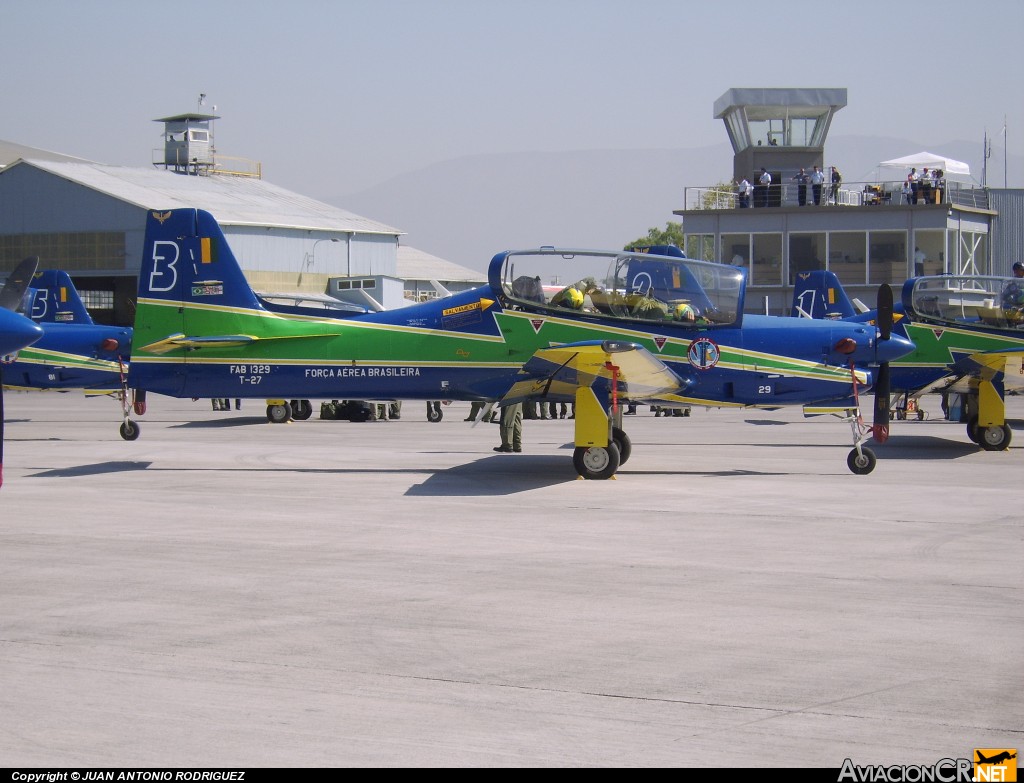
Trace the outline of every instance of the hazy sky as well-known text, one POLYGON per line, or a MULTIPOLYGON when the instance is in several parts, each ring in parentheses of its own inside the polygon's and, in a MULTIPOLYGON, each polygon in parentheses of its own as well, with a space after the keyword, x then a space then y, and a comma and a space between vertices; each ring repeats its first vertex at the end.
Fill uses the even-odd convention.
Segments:
MULTIPOLYGON (((0 50, 1 139, 118 165, 148 165, 162 143, 156 118, 196 110, 200 92, 222 118, 215 126, 218 153, 261 160, 266 180, 314 197, 355 192, 407 171, 455 157, 496 152, 700 147, 725 141, 723 124, 711 116, 714 100, 731 87, 847 87, 849 106, 838 113, 830 134, 891 135, 919 140, 923 149, 953 140, 993 137, 993 161, 1002 161, 1004 117, 1011 156, 1024 153, 1023 2, 1019 0, 859 0, 848 2, 791 0, 729 1, 649 0, 373 0, 268 2, 224 0, 4 0, 0 14, 5 32, 0 50)), ((1021 172, 1010 172, 1010 186, 1024 184, 1021 172)))

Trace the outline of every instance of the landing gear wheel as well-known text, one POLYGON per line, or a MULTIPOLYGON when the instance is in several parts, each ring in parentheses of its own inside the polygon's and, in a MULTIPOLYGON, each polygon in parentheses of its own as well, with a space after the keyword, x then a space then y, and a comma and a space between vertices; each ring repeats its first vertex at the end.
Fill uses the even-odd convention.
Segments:
POLYGON ((302 421, 307 420, 311 417, 313 411, 312 406, 309 400, 292 400, 291 403, 293 419, 302 421))
POLYGON ((982 446, 980 438, 978 424, 978 419, 976 416, 970 418, 967 424, 966 429, 968 438, 974 443, 982 446))
POLYGON ((287 403, 277 405, 268 405, 266 413, 268 420, 272 423, 287 423, 292 417, 292 413, 291 406, 287 403))
POLYGON ((1011 440, 1011 431, 1010 426, 1004 423, 1003 425, 990 427, 978 428, 977 431, 979 436, 978 443, 984 450, 991 451, 1001 451, 1007 449, 1011 440))
POLYGON ((573 463, 579 475, 588 480, 604 480, 612 477, 620 465, 620 457, 618 448, 613 441, 606 447, 576 447, 573 457, 573 463))
POLYGON ((131 441, 137 440, 140 434, 140 429, 138 424, 130 420, 125 420, 120 426, 119 431, 121 436, 124 440, 131 441))
POLYGON ((617 427, 612 427, 612 440, 618 449, 620 457, 619 462, 620 466, 625 464, 631 455, 631 441, 627 434, 621 429, 617 427))
POLYGON ((427 410, 427 422, 436 423, 441 421, 443 417, 443 413, 439 407, 435 408, 428 405, 427 410))
POLYGON ((849 453, 847 460, 848 467, 854 474, 861 475, 865 475, 870 473, 874 470, 877 460, 875 454, 870 449, 862 448, 860 450, 854 449, 849 453))
POLYGON ((917 417, 919 421, 927 420, 928 416, 928 411, 919 408, 917 412, 917 417))

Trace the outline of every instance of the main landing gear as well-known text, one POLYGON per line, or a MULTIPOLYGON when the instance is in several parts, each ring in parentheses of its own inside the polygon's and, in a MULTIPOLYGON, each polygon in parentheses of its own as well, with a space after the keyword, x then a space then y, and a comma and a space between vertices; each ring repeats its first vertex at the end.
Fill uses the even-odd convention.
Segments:
POLYGON ((313 410, 311 401, 303 399, 294 399, 290 401, 284 400, 267 400, 266 416, 269 422, 276 424, 287 423, 292 420, 302 421, 307 420, 312 416, 313 410))
MULTIPOLYGON (((577 472, 582 478, 590 480, 605 480, 613 477, 621 465, 625 464, 631 455, 632 448, 630 439, 622 428, 622 406, 614 399, 609 414, 591 387, 581 387, 576 390, 575 407, 575 423, 573 464, 577 472)), ((613 386, 616 381, 613 377, 613 386)))
POLYGON ((986 451, 1002 451, 1009 447, 1012 437, 1011 429, 1005 420, 1005 410, 1004 389, 1001 383, 997 386, 992 379, 982 378, 971 381, 971 388, 966 397, 967 434, 970 440, 986 451))
POLYGON ((268 400, 266 411, 266 417, 270 423, 279 424, 288 423, 293 417, 292 412, 292 408, 289 402, 285 400, 268 400))

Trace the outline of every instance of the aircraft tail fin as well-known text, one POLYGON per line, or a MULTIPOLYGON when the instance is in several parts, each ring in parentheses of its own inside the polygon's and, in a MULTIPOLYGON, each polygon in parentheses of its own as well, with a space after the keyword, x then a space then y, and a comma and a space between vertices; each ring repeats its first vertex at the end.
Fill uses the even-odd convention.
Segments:
POLYGON ((36 273, 32 281, 31 307, 27 313, 34 321, 42 323, 59 323, 92 324, 94 323, 68 273, 62 270, 45 270, 36 273))
POLYGON ((834 272, 826 270, 815 270, 797 275, 794 290, 791 316, 819 319, 846 319, 856 315, 857 311, 834 272))
POLYGON ((139 301, 182 304, 191 303, 214 306, 218 309, 231 308, 262 309, 231 250, 217 220, 209 213, 195 208, 163 211, 149 211, 139 281, 139 301))
POLYGON ((185 379, 182 364, 176 364, 174 373, 154 362, 165 353, 247 343, 253 315, 269 315, 251 288, 234 256, 218 223, 210 213, 194 209, 149 211, 140 269, 132 355, 129 372, 129 384, 133 387, 171 395, 179 394, 185 379))

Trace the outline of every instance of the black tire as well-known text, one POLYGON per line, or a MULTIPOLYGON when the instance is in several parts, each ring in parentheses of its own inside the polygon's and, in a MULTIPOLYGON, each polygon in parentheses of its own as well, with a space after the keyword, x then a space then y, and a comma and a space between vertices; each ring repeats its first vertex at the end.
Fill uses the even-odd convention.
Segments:
POLYGON ((848 467, 854 474, 861 475, 865 475, 870 473, 874 470, 877 460, 875 454, 869 449, 865 448, 861 448, 859 453, 857 449, 853 449, 849 454, 847 460, 848 467))
POLYGON ((443 413, 439 407, 437 408, 428 405, 427 410, 427 421, 433 423, 440 422, 443 418, 443 413))
POLYGON ((991 451, 999 451, 1006 450, 1009 446, 1012 436, 1010 426, 1004 423, 1000 426, 978 428, 978 443, 984 450, 991 451))
POLYGON ((312 405, 309 400, 293 400, 291 404, 292 406, 292 418, 296 420, 304 421, 309 419, 312 415, 313 411, 312 405))
POLYGON ((981 443, 978 425, 978 419, 976 416, 969 419, 966 426, 967 437, 974 443, 978 445, 982 445, 981 443))
POLYGON ((268 421, 275 424, 286 423, 292 419, 292 412, 291 407, 286 401, 283 405, 268 405, 266 412, 268 421))
POLYGON ((120 426, 119 431, 122 438, 127 441, 133 441, 138 439, 140 435, 140 429, 138 424, 130 419, 126 419, 120 426))
POLYGON ((573 462, 578 474, 587 480, 605 480, 610 478, 614 475, 620 464, 620 458, 617 446, 612 442, 606 447, 576 447, 574 451, 573 462))
POLYGON ((628 460, 631 455, 631 441, 627 434, 621 429, 617 427, 612 427, 612 439, 619 451, 619 466, 624 465, 628 460))

